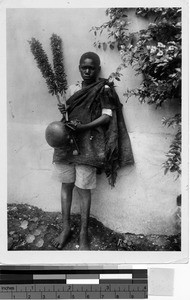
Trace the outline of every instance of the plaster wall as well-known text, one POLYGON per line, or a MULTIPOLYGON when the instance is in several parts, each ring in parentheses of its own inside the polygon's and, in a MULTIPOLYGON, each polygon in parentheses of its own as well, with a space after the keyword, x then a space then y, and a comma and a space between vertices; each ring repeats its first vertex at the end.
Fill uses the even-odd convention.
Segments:
MULTIPOLYGON (((100 55, 102 63, 102 77, 106 77, 117 68, 120 62, 119 53, 109 50, 97 50, 93 47, 94 37, 90 30, 92 26, 98 26, 106 20, 105 10, 100 8, 85 9, 7 9, 7 109, 8 131, 8 202, 27 203, 49 211, 60 211, 60 184, 51 179, 52 159, 53 150, 47 144, 44 137, 44 133, 48 124, 55 120, 60 120, 61 116, 57 108, 56 99, 49 94, 45 83, 31 53, 27 41, 34 37, 39 39, 51 61, 51 52, 49 40, 52 33, 58 34, 63 39, 64 49, 65 67, 69 84, 75 83, 80 77, 78 70, 78 61, 82 53, 89 51, 95 51, 100 55)), ((176 110, 169 105, 155 111, 155 107, 144 104, 140 104, 136 98, 130 98, 127 103, 123 95, 126 89, 135 87, 139 85, 141 78, 134 76, 134 71, 129 67, 125 70, 122 82, 116 82, 116 88, 123 106, 123 111, 130 136, 135 159, 135 165, 121 169, 118 173, 116 188, 111 189, 104 174, 98 176, 98 188, 92 192, 92 206, 91 213, 108 227, 121 232, 171 234, 175 232, 175 220, 176 198, 180 193, 180 180, 175 181, 175 176, 171 174, 164 175, 162 164, 171 141, 173 137, 174 131, 162 126, 161 121, 163 116, 167 117, 176 110)), ((133 11, 129 14, 132 30, 138 30, 148 25, 145 21, 136 17, 133 11)), ((77 192, 75 193, 72 209, 74 213, 79 211, 77 192)))

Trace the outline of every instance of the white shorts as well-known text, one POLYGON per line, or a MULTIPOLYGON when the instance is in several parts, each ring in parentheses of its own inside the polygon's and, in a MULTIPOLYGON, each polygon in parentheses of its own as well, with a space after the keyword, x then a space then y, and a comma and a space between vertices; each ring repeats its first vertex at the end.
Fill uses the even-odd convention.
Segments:
POLYGON ((58 181, 64 183, 75 183, 75 187, 76 186, 82 189, 92 189, 96 188, 96 168, 91 166, 85 165, 79 165, 71 163, 72 164, 58 163, 54 163, 53 165, 54 167, 52 177, 58 181))

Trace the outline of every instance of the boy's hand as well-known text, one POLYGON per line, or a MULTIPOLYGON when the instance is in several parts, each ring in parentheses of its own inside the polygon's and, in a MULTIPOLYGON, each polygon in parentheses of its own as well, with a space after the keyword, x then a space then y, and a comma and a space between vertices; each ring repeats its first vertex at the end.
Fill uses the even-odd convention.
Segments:
POLYGON ((84 126, 86 125, 81 124, 80 121, 76 120, 72 121, 74 120, 71 121, 66 123, 66 126, 72 130, 75 131, 82 131, 84 126))
POLYGON ((65 105, 63 104, 57 104, 58 106, 58 108, 61 113, 61 114, 65 115, 67 111, 65 105))
POLYGON ((76 126, 75 132, 76 131, 77 132, 82 131, 86 129, 85 126, 85 124, 78 123, 76 126))

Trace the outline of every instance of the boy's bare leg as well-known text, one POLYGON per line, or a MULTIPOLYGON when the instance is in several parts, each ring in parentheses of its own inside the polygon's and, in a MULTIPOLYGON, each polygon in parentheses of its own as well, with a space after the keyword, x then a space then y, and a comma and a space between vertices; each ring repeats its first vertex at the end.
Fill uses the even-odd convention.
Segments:
POLYGON ((61 192, 61 201, 62 215, 62 219, 63 223, 62 230, 61 234, 56 238, 53 240, 53 244, 56 248, 61 249, 63 248, 69 237, 71 232, 70 225, 70 213, 72 201, 72 194, 74 186, 74 183, 62 183, 61 192))
POLYGON ((80 196, 80 205, 81 217, 81 221, 80 240, 80 250, 89 250, 88 233, 88 225, 90 212, 91 202, 91 190, 77 188, 80 196))

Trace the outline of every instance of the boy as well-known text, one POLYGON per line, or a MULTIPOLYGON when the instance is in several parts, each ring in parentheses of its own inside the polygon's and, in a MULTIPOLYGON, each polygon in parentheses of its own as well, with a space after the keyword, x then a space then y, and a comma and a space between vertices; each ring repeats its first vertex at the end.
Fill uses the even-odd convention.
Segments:
MULTIPOLYGON (((71 234, 70 223, 70 214, 72 199, 72 194, 74 186, 78 189, 78 193, 80 197, 81 227, 79 244, 80 250, 89 250, 88 229, 88 222, 90 213, 91 201, 91 189, 96 188, 96 176, 97 168, 104 169, 112 185, 114 185, 117 170, 119 166, 133 162, 132 153, 130 147, 130 143, 126 128, 122 128, 123 120, 121 116, 119 121, 118 117, 121 112, 121 104, 112 86, 107 80, 98 78, 101 69, 99 56, 92 52, 87 52, 80 57, 79 69, 83 82, 71 86, 69 89, 71 96, 67 101, 68 106, 67 110, 69 118, 69 126, 73 129, 77 144, 80 152, 76 155, 68 154, 68 157, 63 157, 61 149, 55 149, 54 154, 55 175, 58 180, 62 182, 61 195, 61 199, 63 223, 62 231, 58 238, 54 239, 53 244, 57 249, 62 249, 68 240, 71 234), (128 138, 127 143, 123 148, 119 146, 119 131, 122 138, 128 138), (124 158, 127 153, 127 159, 124 158)), ((58 105, 62 114, 65 115, 65 109, 64 105, 58 105)))

